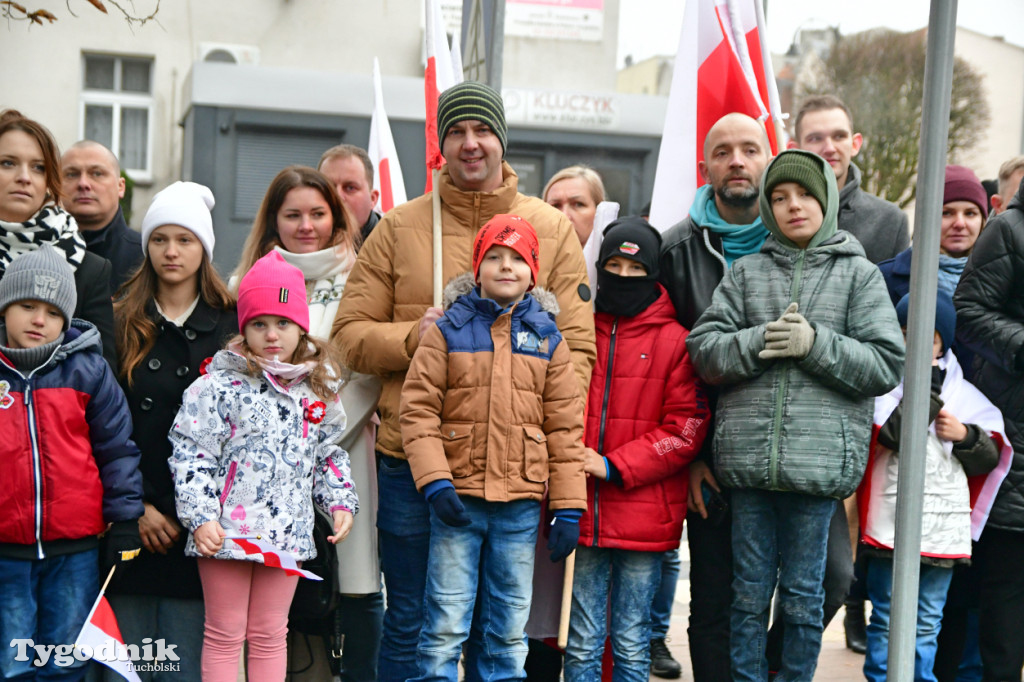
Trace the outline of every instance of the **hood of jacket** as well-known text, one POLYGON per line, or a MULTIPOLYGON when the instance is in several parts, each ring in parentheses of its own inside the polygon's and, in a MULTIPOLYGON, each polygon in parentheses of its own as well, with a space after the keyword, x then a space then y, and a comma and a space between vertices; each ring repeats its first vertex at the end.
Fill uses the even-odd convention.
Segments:
POLYGON ((50 358, 40 366, 39 371, 45 368, 64 361, 68 356, 74 353, 92 350, 102 355, 103 350, 101 338, 98 330, 91 322, 77 318, 73 318, 68 329, 64 333, 64 339, 50 358))
MULTIPOLYGON (((788 153, 798 153, 814 160, 820 165, 826 178, 827 198, 823 213, 823 222, 817 233, 812 237, 806 248, 812 249, 830 240, 838 232, 839 193, 836 185, 834 172, 828 162, 816 154, 802 150, 787 150, 788 153)), ((769 175, 771 169, 780 157, 776 157, 768 165, 762 175, 760 188, 759 205, 761 218, 773 237, 780 243, 791 249, 798 249, 797 245, 782 233, 776 221, 772 210, 770 198, 766 193, 765 182, 769 175)))
MULTIPOLYGON (((443 291, 442 302, 443 308, 447 313, 461 297, 472 294, 470 310, 495 310, 495 318, 504 310, 494 301, 480 296, 472 272, 466 272, 452 278, 445 287, 443 291)), ((550 314, 553 320, 560 313, 560 307, 555 294, 542 287, 536 287, 525 295, 522 303, 527 304, 527 309, 535 306, 539 310, 550 314), (528 303, 532 299, 533 303, 528 303)), ((520 305, 517 310, 524 306, 520 305)))

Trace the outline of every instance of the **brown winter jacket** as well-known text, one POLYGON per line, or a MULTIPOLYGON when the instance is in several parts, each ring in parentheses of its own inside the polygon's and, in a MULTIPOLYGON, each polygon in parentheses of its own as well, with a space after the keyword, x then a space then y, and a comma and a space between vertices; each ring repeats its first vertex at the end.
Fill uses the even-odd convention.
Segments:
POLYGON ((435 480, 452 480, 457 493, 498 503, 524 499, 541 500, 550 478, 549 505, 550 509, 586 509, 586 484, 583 466, 583 402, 578 393, 569 351, 552 319, 558 307, 553 295, 540 289, 510 309, 502 310, 500 305, 475 293, 471 273, 455 278, 445 289, 446 304, 464 292, 424 336, 413 359, 402 390, 400 414, 403 442, 415 483, 419 491, 435 480))
MULTIPOLYGON (((346 284, 332 336, 340 348, 346 365, 356 371, 383 377, 383 389, 379 404, 382 420, 377 443, 379 452, 404 459, 398 416, 400 393, 412 356, 419 343, 418 322, 432 302, 432 219, 431 194, 426 194, 397 207, 383 217, 361 249, 346 284)), ((521 216, 532 224, 539 238, 540 262, 537 285, 555 293, 561 310, 556 321, 570 352, 581 394, 585 396, 596 356, 593 318, 584 260, 576 234, 567 218, 543 201, 517 193, 517 175, 507 163, 503 163, 503 184, 493 192, 464 192, 453 186, 446 166, 441 170, 438 186, 443 204, 443 282, 471 269, 472 247, 479 228, 497 213, 509 213, 521 216)))

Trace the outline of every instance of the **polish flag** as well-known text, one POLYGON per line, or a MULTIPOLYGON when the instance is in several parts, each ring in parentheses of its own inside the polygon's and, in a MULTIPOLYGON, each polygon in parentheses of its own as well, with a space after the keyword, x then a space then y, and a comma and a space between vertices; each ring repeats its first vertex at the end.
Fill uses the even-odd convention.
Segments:
POLYGON ((407 198, 399 159, 384 106, 378 58, 374 57, 373 72, 375 99, 373 112, 371 118, 368 151, 374 170, 374 187, 379 193, 376 208, 382 213, 387 213, 395 206, 406 202, 407 198))
POLYGON ((297 563, 291 555, 260 539, 249 537, 229 537, 224 538, 233 541, 244 550, 247 555, 262 555, 265 566, 280 568, 288 575, 292 575, 314 580, 321 581, 322 577, 298 567, 297 563))
POLYGON ((686 4, 654 184, 650 223, 663 232, 686 216, 699 186, 703 184, 697 165, 703 158, 703 143, 709 129, 720 117, 733 112, 744 113, 764 123, 773 156, 780 148, 781 113, 777 88, 769 54, 763 9, 760 0, 688 0, 686 4))
POLYGON ((135 682, 141 682, 129 658, 129 653, 122 637, 114 614, 102 591, 101 591, 75 642, 75 647, 88 646, 93 650, 93 660, 105 665, 126 679, 135 682))
POLYGON ((425 50, 427 59, 424 84, 425 100, 426 180, 425 193, 432 190, 432 170, 441 168, 444 163, 438 140, 437 121, 437 107, 439 94, 462 81, 461 54, 458 59, 460 67, 456 73, 453 63, 452 54, 453 50, 449 47, 439 0, 426 0, 425 50))

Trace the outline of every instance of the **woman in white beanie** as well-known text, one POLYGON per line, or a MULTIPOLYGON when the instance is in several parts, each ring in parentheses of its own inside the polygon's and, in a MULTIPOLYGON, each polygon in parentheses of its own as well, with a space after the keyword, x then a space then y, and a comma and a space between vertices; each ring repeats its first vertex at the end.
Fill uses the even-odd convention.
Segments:
MULTIPOLYGON (((293 165, 281 171, 269 185, 231 282, 238 282, 255 261, 275 249, 286 261, 302 271, 306 282, 310 317, 309 334, 328 341, 347 278, 355 260, 355 247, 360 235, 359 227, 342 203, 329 180, 315 169, 293 165)), ((377 378, 353 372, 339 392, 349 424, 339 444, 350 454, 353 481, 360 496, 360 512, 346 541, 336 545, 339 561, 339 598, 337 616, 345 640, 342 680, 375 680, 383 613, 376 525, 377 489, 375 454, 375 412, 381 384, 377 378)), ((326 651, 323 647, 290 646, 290 670, 307 668, 301 679, 323 679, 326 671, 326 651), (311 650, 315 659, 310 668, 307 652, 311 650)))
POLYGON ((111 265, 107 260, 88 251, 74 218, 59 206, 61 197, 60 154, 52 135, 44 126, 14 110, 0 111, 0 199, 0 280, 8 265, 18 256, 35 250, 45 243, 53 246, 66 260, 74 273, 77 301, 74 316, 92 323, 100 332, 104 358, 116 371, 117 359, 113 338, 114 326, 109 287, 111 265))
MULTIPOLYGON (((140 466, 143 477, 145 513, 138 523, 144 549, 138 561, 107 589, 126 642, 138 644, 146 637, 176 645, 181 669, 173 673, 174 678, 199 681, 204 625, 204 602, 195 559, 185 557, 183 549, 187 536, 175 513, 173 482, 166 462, 172 451, 167 436, 186 388, 201 374, 207 361, 238 331, 233 297, 212 265, 215 241, 211 213, 215 200, 208 187, 190 182, 176 182, 155 195, 142 223, 143 263, 116 295, 117 342, 121 366, 119 377, 130 407, 134 429, 132 436, 142 452, 140 466)), ((143 680, 152 679, 152 672, 140 671, 143 680)), ((119 679, 112 671, 107 679, 119 679)))

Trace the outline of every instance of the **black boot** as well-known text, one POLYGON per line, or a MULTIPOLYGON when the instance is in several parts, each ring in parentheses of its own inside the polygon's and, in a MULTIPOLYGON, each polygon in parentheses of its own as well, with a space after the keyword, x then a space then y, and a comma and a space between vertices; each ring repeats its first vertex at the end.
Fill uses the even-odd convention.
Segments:
POLYGON ((651 674, 666 679, 675 679, 681 676, 681 666, 672 656, 667 646, 665 638, 655 638, 650 641, 651 669, 651 674))
POLYGON ((866 630, 864 600, 850 600, 845 603, 845 612, 844 623, 846 647, 856 653, 863 655, 866 651, 866 630))

